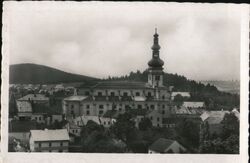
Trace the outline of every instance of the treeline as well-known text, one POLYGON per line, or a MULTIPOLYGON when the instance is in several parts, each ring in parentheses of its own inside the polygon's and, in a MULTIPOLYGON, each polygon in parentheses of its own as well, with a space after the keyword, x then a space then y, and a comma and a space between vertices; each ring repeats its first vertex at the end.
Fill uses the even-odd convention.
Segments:
MULTIPOLYGON (((176 74, 164 73, 163 80, 164 78, 164 85, 167 86, 173 86, 173 91, 175 91, 190 92, 191 96, 190 101, 204 101, 207 107, 212 110, 216 110, 220 109, 229 110, 233 109, 235 107, 239 108, 240 99, 238 94, 232 94, 224 92, 219 91, 215 86, 208 84, 206 85, 196 81, 187 79, 186 77, 179 75, 176 74)), ((124 76, 118 77, 110 77, 105 80, 123 80, 136 81, 140 81, 147 82, 148 78, 148 72, 146 71, 141 72, 138 70, 135 72, 130 72, 130 74, 124 76)))

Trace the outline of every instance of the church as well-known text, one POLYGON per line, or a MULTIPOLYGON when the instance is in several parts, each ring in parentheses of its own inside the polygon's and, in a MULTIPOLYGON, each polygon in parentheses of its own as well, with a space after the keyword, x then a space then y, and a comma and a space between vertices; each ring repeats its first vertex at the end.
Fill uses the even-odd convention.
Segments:
MULTIPOLYGON (((155 114, 160 116, 156 120, 156 125, 158 124, 157 121, 162 121, 162 118, 170 116, 170 110, 171 94, 170 89, 163 84, 163 76, 164 74, 163 69, 164 61, 160 57, 160 53, 159 36, 156 29, 153 36, 152 57, 148 64, 148 82, 122 81, 106 81, 100 82, 94 85, 84 85, 78 88, 76 95, 68 97, 63 100, 63 108, 64 114, 68 119, 84 115, 88 116, 98 116, 100 117, 105 116, 106 113, 110 111, 115 111, 118 113, 123 113, 127 110, 141 110, 145 111, 148 115, 155 114)), ((153 115, 150 118, 153 123, 153 115)))

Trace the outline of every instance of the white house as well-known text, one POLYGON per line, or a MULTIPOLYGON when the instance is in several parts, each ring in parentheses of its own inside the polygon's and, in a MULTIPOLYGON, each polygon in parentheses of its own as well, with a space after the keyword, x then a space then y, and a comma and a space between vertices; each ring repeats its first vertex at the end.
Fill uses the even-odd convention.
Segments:
POLYGON ((46 129, 44 130, 30 130, 30 141, 29 139, 30 148, 31 152, 68 152, 69 142, 69 135, 67 131, 67 129, 63 129, 51 130, 46 129))
POLYGON ((32 107, 30 102, 28 101, 17 101, 19 100, 16 101, 18 113, 17 114, 19 118, 30 118, 32 114, 32 107))

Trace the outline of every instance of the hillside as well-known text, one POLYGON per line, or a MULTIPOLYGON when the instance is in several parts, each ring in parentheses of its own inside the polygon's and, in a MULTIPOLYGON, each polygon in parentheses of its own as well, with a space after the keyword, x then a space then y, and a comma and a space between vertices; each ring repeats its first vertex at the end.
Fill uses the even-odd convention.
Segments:
POLYGON ((39 84, 58 83, 79 82, 90 82, 94 80, 99 80, 96 78, 86 76, 69 73, 53 68, 41 65, 26 63, 23 64, 20 64, 10 65, 9 74, 9 83, 12 84, 39 84))

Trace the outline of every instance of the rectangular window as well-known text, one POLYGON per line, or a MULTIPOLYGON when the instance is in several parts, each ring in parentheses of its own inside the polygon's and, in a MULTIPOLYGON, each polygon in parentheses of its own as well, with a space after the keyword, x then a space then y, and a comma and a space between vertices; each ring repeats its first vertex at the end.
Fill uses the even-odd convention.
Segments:
POLYGON ((155 80, 159 81, 160 80, 160 76, 158 74, 156 77, 155 75, 155 80))
POLYGON ((111 92, 111 96, 115 96, 115 93, 113 92, 111 92))
POLYGON ((51 141, 49 144, 49 147, 51 147, 51 141))
POLYGON ((165 108, 165 105, 162 105, 162 108, 165 108))
POLYGON ((99 109, 103 109, 105 107, 103 105, 99 105, 99 109))
POLYGON ((39 147, 41 148, 41 143, 39 143, 39 147))
POLYGON ((151 105, 150 108, 153 109, 154 109, 154 105, 151 105))
POLYGON ((89 115, 90 113, 89 109, 88 111, 87 109, 86 114, 89 115))
POLYGON ((157 121, 160 121, 160 119, 161 118, 157 117, 157 121))
POLYGON ((142 105, 138 105, 138 109, 142 109, 142 105))
POLYGON ((103 114, 103 111, 101 110, 100 109, 99 114, 103 114))
POLYGON ((98 96, 102 96, 102 92, 98 92, 98 96))
POLYGON ((88 105, 86 105, 86 108, 89 109, 91 107, 88 105))
POLYGON ((86 90, 85 95, 88 96, 89 94, 88 90, 87 92, 86 90))
POLYGON ((40 116, 39 118, 40 122, 42 119, 40 116))
POLYGON ((74 107, 74 105, 71 105, 71 109, 75 108, 74 107))
POLYGON ((124 91, 123 96, 127 97, 129 95, 127 94, 129 93, 125 92, 124 91))
POLYGON ((140 96, 140 92, 136 92, 136 96, 140 96))

